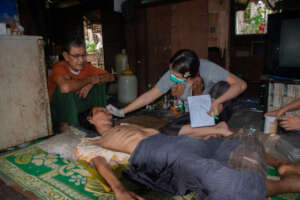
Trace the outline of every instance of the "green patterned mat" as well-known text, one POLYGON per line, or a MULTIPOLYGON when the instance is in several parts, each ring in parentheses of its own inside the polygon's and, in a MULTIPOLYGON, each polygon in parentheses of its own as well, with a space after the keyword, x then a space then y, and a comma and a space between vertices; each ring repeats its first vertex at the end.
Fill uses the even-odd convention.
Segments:
MULTIPOLYGON (((79 199, 83 200, 104 199, 108 200, 115 199, 115 196, 109 192, 105 192, 104 188, 95 181, 93 177, 86 167, 78 162, 60 158, 60 155, 48 154, 34 145, 0 156, 0 173, 17 183, 26 189, 32 191, 41 199, 54 200, 62 199, 67 200, 79 199)), ((192 194, 184 196, 170 196, 172 195, 146 191, 145 187, 120 177, 121 180, 127 188, 139 194, 147 199, 184 200, 189 200, 194 199, 192 194)), ((115 172, 119 177, 121 169, 116 169, 115 172)))
MULTIPOLYGON (((23 187, 27 190, 34 192, 40 199, 55 200, 60 199, 69 200, 78 199, 82 200, 105 199, 110 200, 116 197, 110 192, 106 192, 102 186, 96 181, 86 167, 78 162, 60 158, 60 155, 48 154, 34 145, 28 147, 6 154, 0 156, 0 173, 9 178, 23 187)), ((167 194, 151 192, 147 191, 145 187, 120 177, 120 173, 121 169, 116 169, 115 172, 120 178, 127 188, 139 194, 147 199, 184 200, 189 200, 194 199, 192 194, 184 196, 177 196, 173 197, 167 194)), ((300 200, 300 194, 282 194, 267 199, 272 200, 300 200)), ((279 175, 274 168, 268 168, 268 178, 273 179, 279 179, 279 175)))

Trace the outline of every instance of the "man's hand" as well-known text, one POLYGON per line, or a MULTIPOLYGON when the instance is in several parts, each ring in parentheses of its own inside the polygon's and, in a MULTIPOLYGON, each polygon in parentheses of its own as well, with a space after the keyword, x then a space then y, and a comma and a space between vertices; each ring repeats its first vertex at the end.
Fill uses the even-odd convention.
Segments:
POLYGON ((140 196, 132 192, 127 190, 124 188, 120 190, 114 190, 116 197, 119 200, 143 200, 145 199, 140 196))
POLYGON ((286 112, 284 110, 280 109, 272 111, 271 111, 264 114, 264 116, 274 116, 277 118, 275 119, 280 119, 280 117, 286 112))
POLYGON ((280 120, 281 120, 280 122, 280 126, 284 128, 286 130, 296 130, 300 129, 300 117, 286 113, 286 117, 281 117, 280 120))
POLYGON ((218 101, 213 101, 211 105, 211 107, 208 113, 210 116, 214 116, 215 115, 217 116, 222 112, 223 106, 222 104, 217 102, 218 101))
POLYGON ((176 86, 171 89, 171 95, 176 97, 180 97, 184 92, 185 85, 183 84, 176 84, 176 86))
POLYGON ((89 76, 89 77, 91 84, 99 84, 109 82, 111 82, 115 80, 114 75, 113 75, 109 73, 104 73, 106 74, 98 74, 89 76))
POLYGON ((82 99, 86 98, 90 90, 92 89, 93 85, 94 84, 89 84, 85 86, 78 91, 76 92, 79 98, 84 98, 82 99))
POLYGON ((106 74, 98 74, 99 80, 100 82, 98 83, 102 83, 111 82, 115 81, 115 78, 113 74, 109 73, 104 73, 106 74))
POLYGON ((192 89, 192 94, 193 96, 200 95, 202 94, 204 85, 203 82, 203 80, 199 77, 201 76, 195 76, 197 77, 193 78, 192 89))
POLYGON ((106 106, 106 108, 112 115, 123 118, 124 116, 125 118, 125 114, 123 110, 124 109, 119 109, 110 104, 106 106))

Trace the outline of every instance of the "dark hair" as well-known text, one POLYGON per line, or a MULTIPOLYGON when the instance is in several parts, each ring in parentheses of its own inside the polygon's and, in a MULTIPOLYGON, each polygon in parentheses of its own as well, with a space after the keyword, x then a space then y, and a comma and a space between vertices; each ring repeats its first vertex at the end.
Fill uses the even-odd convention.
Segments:
POLYGON ((185 75, 186 71, 190 73, 190 77, 195 77, 197 74, 199 70, 199 66, 200 64, 199 59, 197 55, 194 51, 185 49, 183 49, 178 51, 177 51, 170 60, 170 64, 172 64, 172 68, 177 72, 182 73, 180 74, 185 75))
POLYGON ((71 47, 80 47, 85 46, 85 43, 82 37, 82 35, 76 34, 69 36, 66 40, 66 41, 63 46, 63 51, 68 52, 70 51, 71 47))
POLYGON ((81 113, 79 113, 78 118, 80 127, 81 127, 88 130, 94 131, 98 132, 97 131, 94 125, 90 123, 87 119, 88 117, 92 117, 93 116, 92 109, 93 111, 93 107, 81 113))
POLYGON ((216 99, 223 95, 229 88, 231 86, 225 81, 220 81, 215 84, 213 86, 210 90, 209 93, 211 97, 212 98, 216 99))
MULTIPOLYGON (((225 81, 219 81, 211 88, 209 93, 211 97, 212 98, 216 99, 223 95, 230 87, 230 85, 225 81)), ((228 122, 230 119, 232 115, 232 100, 228 100, 228 101, 222 103, 223 105, 223 110, 220 114, 219 119, 219 121, 224 121, 228 122)))

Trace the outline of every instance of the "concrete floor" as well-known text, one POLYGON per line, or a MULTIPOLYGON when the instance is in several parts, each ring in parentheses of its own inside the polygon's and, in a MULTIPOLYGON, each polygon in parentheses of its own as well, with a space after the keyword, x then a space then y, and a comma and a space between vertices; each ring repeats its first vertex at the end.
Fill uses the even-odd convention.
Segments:
POLYGON ((3 200, 27 200, 31 199, 24 196, 24 195, 18 192, 16 191, 18 190, 14 189, 12 185, 11 186, 7 186, 7 184, 3 181, 0 179, 0 199, 3 200))
POLYGON ((245 100, 241 100, 235 103, 233 107, 233 114, 231 119, 228 123, 228 125, 232 128, 245 128, 249 129, 250 128, 254 128, 258 131, 263 131, 264 121, 264 108, 258 103, 260 102, 252 102, 254 103, 244 102, 248 100, 246 98, 245 100))

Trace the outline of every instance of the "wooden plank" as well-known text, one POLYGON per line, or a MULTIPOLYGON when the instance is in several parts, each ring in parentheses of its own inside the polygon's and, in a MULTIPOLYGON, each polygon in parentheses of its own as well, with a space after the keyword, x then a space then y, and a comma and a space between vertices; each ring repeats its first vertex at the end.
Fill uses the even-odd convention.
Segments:
POLYGON ((195 0, 172 5, 172 27, 171 34, 172 54, 173 54, 180 49, 192 49, 197 53, 200 58, 208 58, 208 39, 207 41, 208 35, 208 9, 207 0, 195 0))
POLYGON ((148 76, 148 80, 153 86, 163 74, 165 72, 168 70, 169 62, 171 55, 171 48, 170 50, 171 42, 171 5, 165 5, 163 6, 155 7, 151 7, 147 9, 147 36, 148 44, 147 42, 148 64, 148 70, 147 72, 148 76))

